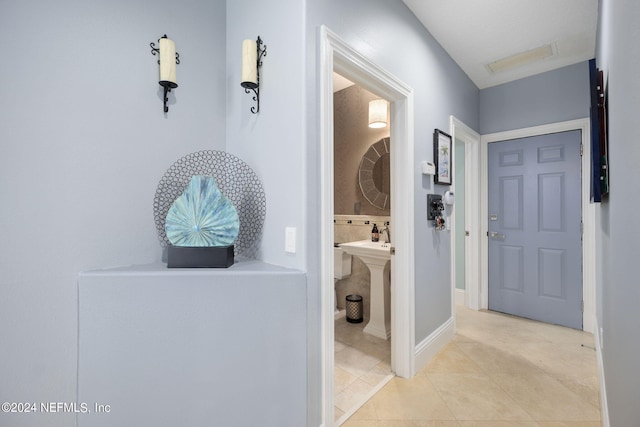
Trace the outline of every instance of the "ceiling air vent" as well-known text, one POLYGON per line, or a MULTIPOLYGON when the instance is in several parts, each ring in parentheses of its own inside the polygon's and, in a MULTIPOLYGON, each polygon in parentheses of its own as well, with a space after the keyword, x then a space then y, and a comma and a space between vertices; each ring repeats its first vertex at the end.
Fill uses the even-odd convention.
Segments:
POLYGON ((538 61, 554 56, 555 52, 553 45, 549 44, 537 48, 516 54, 490 63, 486 65, 491 73, 496 73, 509 70, 538 61))

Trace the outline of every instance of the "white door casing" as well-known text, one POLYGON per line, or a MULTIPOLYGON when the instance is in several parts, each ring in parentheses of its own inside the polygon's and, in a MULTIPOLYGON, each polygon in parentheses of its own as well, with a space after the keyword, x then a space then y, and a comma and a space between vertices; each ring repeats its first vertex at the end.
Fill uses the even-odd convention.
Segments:
MULTIPOLYGON (((450 116, 450 130, 453 140, 457 139, 463 141, 465 145, 465 204, 466 208, 464 213, 459 212, 454 208, 450 223, 455 224, 455 215, 465 214, 465 227, 469 234, 465 243, 465 306, 476 310, 480 309, 480 304, 478 280, 481 271, 480 266, 480 213, 478 209, 480 192, 479 178, 480 172, 480 135, 454 116, 450 116)), ((452 313, 455 313, 455 288, 456 278, 455 265, 452 261, 452 313)), ((457 230, 453 226, 452 245, 452 260, 455 259, 455 234, 457 230)), ((451 190, 455 193, 455 179, 451 190)))
POLYGON ((414 160, 413 91, 401 81, 360 54, 323 25, 320 29, 320 53, 319 64, 320 88, 319 99, 320 103, 321 201, 321 261, 321 310, 323 425, 333 425, 334 318, 333 263, 333 244, 334 240, 333 217, 334 213, 333 192, 333 71, 391 102, 391 139, 394 143, 394 148, 391 152, 391 190, 393 195, 391 209, 393 217, 409 219, 393 223, 393 246, 397 249, 391 260, 391 274, 392 292, 391 299, 392 369, 398 376, 409 378, 415 374, 415 308, 414 304, 415 282, 413 220, 414 210, 414 160))
POLYGON ((584 304, 583 319, 583 330, 591 333, 595 332, 595 279, 596 275, 595 248, 595 207, 590 201, 590 187, 588 171, 590 171, 591 165, 590 140, 591 142, 590 120, 586 118, 496 133, 481 136, 480 153, 480 162, 481 166, 479 180, 481 186, 479 211, 481 216, 480 221, 481 226, 480 263, 481 269, 480 282, 474 285, 478 287, 479 309, 488 309, 488 223, 488 173, 487 169, 488 161, 488 143, 573 130, 581 130, 583 153, 581 165, 582 169, 582 199, 583 243, 582 255, 583 261, 583 300, 584 304))

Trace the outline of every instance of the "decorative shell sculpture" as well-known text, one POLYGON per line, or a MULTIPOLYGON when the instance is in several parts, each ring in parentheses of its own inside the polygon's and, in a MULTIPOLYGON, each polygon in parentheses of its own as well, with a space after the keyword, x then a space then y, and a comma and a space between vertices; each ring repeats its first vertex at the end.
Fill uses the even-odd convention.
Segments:
POLYGON ((239 229, 239 219, 238 214, 234 206, 224 195, 218 187, 213 176, 193 176, 186 189, 174 202, 167 213, 165 227, 166 235, 171 244, 175 246, 197 247, 226 246, 232 245, 238 237, 239 229))

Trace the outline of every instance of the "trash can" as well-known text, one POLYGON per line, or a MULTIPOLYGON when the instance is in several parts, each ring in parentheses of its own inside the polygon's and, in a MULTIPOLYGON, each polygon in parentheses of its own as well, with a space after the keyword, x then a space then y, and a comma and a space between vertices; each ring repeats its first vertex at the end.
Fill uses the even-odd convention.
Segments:
POLYGON ((352 323, 359 323, 363 322, 363 300, 362 296, 358 295, 347 295, 346 298, 346 318, 347 322, 352 323))

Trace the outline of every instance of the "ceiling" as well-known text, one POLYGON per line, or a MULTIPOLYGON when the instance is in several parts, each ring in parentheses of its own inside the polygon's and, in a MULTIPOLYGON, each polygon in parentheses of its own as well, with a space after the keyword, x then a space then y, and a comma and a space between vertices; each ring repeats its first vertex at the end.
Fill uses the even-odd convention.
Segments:
POLYGON ((402 0, 475 84, 482 89, 592 59, 595 55, 598 0, 402 0))

